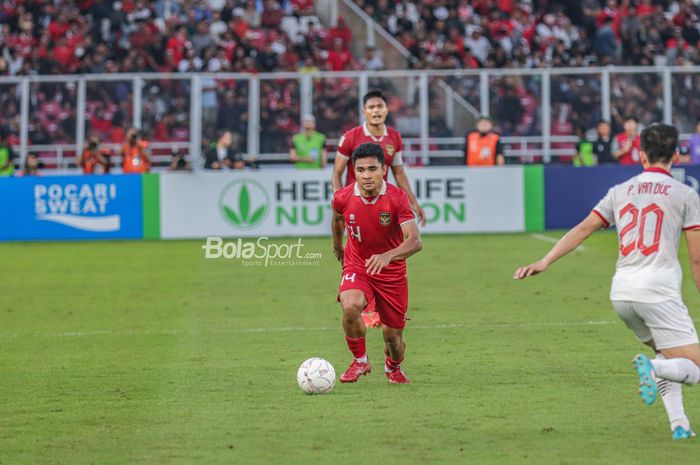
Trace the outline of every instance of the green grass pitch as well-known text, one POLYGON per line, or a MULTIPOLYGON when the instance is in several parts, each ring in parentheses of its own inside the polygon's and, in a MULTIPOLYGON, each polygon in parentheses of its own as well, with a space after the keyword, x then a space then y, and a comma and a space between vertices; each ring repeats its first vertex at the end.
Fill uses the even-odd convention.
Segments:
MULTIPOLYGON (((601 232, 542 276, 518 283, 511 279, 515 267, 543 256, 551 244, 527 235, 424 236, 424 251, 409 260, 410 321, 406 331, 407 357, 403 367, 413 382, 410 386, 390 386, 381 372, 382 344, 379 331, 368 332, 368 350, 376 370, 355 385, 340 385, 326 396, 306 396, 296 387, 296 367, 311 355, 327 358, 340 374, 350 361, 340 324, 340 310, 335 300, 340 273, 328 239, 304 239, 305 251, 324 253, 320 266, 289 268, 243 268, 237 260, 204 260, 201 241, 151 242, 21 243, 0 245, 0 465, 83 464, 335 464, 619 464, 696 463, 700 458, 700 440, 673 443, 661 402, 646 408, 638 397, 630 358, 642 348, 613 312, 607 297, 616 254, 615 235, 601 232)), ((700 300, 689 275, 684 249, 685 298, 696 321, 700 300)), ((700 428, 700 389, 684 389, 689 418, 700 428)))

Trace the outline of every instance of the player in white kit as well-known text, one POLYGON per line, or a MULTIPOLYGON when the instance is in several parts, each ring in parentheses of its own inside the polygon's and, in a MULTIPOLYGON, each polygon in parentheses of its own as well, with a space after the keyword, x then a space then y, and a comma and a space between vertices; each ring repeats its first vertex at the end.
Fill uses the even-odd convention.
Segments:
POLYGON ((686 439, 694 436, 684 410, 680 383, 691 385, 700 383, 700 348, 696 331, 681 295, 682 271, 677 257, 681 232, 685 234, 690 258, 691 268, 696 287, 700 290, 700 199, 693 189, 671 177, 669 170, 678 157, 678 132, 673 126, 658 124, 645 129, 641 135, 641 159, 645 169, 643 173, 611 188, 586 219, 567 233, 542 260, 516 270, 514 279, 522 279, 543 272, 554 262, 575 249, 595 231, 613 225, 617 228, 619 255, 610 295, 613 306, 620 317, 640 341, 654 349, 656 357, 653 361, 642 354, 635 355, 633 362, 640 380, 640 396, 647 405, 651 405, 660 393, 669 418, 673 439, 686 439))

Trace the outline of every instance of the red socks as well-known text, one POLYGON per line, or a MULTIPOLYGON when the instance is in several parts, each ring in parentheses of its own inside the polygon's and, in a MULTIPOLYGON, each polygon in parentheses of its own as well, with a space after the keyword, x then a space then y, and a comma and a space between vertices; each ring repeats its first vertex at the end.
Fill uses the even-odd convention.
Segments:
MULTIPOLYGON (((346 340, 347 344, 355 359, 362 359, 366 357, 366 338, 351 338, 346 336, 346 340)), ((403 361, 403 357, 399 360, 393 360, 387 353, 386 358, 385 367, 385 371, 391 372, 397 369, 403 361)))
POLYGON ((366 356, 366 337, 358 338, 351 338, 346 336, 346 341, 349 348, 353 355, 355 359, 360 359, 366 356))
POLYGON ((403 358, 400 360, 394 360, 388 355, 386 355, 385 371, 390 372, 394 371, 395 370, 399 367, 403 360, 403 358))

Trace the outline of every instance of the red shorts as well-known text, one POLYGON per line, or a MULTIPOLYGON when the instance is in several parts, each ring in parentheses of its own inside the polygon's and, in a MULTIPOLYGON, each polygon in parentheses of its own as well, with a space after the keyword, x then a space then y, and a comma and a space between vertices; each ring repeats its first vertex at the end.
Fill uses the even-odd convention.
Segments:
POLYGON ((354 268, 344 269, 338 293, 354 289, 362 291, 368 303, 374 301, 376 306, 375 311, 379 313, 380 320, 384 325, 396 329, 401 329, 405 327, 406 315, 408 304, 408 284, 405 276, 387 280, 385 276, 369 276, 364 269, 360 270, 354 268))

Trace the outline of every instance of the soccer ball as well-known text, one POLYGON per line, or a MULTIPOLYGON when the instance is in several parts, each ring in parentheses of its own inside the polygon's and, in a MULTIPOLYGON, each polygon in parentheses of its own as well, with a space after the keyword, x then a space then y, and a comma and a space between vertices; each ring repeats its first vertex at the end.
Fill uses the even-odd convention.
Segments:
POLYGON ((299 388, 307 394, 321 394, 329 392, 333 389, 336 379, 335 371, 332 365, 324 359, 316 357, 312 357, 304 361, 299 368, 297 374, 297 380, 299 388))

